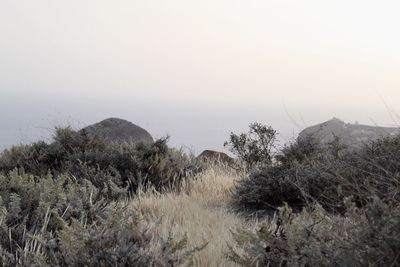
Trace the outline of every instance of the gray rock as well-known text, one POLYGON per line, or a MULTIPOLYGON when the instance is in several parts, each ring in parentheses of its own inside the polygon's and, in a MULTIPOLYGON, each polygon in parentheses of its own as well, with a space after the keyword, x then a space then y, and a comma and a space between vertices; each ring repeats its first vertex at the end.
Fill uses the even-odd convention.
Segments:
POLYGON ((153 139, 151 135, 144 129, 126 120, 121 119, 117 118, 108 118, 98 123, 85 127, 80 131, 86 131, 88 135, 93 136, 109 141, 118 141, 137 142, 141 142, 152 143, 153 139))
POLYGON ((299 134, 299 138, 305 138, 309 136, 314 136, 317 140, 323 144, 329 143, 334 140, 335 136, 339 138, 341 143, 345 145, 350 148, 356 148, 360 146, 364 143, 372 141, 383 137, 392 136, 400 134, 400 129, 393 127, 383 127, 364 125, 346 123, 339 119, 334 118, 326 122, 313 126, 309 127, 305 129, 299 134))

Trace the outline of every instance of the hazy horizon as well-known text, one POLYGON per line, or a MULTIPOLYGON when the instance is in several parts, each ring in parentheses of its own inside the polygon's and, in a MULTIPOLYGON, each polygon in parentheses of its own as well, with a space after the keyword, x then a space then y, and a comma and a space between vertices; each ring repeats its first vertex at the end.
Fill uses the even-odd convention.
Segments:
POLYGON ((69 124, 77 128, 111 117, 121 117, 143 127, 156 137, 171 135, 171 144, 178 147, 184 145, 198 152, 206 148, 219 150, 231 131, 238 132, 246 130, 249 123, 258 121, 272 126, 280 132, 283 139, 295 137, 300 129, 336 117, 346 121, 387 126, 398 125, 399 120, 396 104, 400 102, 400 37, 397 33, 400 3, 393 1, 364 1, 270 0, 239 1, 217 0, 194 1, 186 0, 156 1, 98 1, 5 0, 0 3, 0 149, 21 142, 28 142, 49 137, 52 126, 69 124))
POLYGON ((162 137, 167 135, 171 136, 170 145, 177 147, 183 147, 196 153, 200 153, 203 149, 211 149, 224 151, 223 142, 227 140, 231 131, 236 132, 247 131, 248 124, 256 121, 270 125, 277 130, 283 141, 289 141, 296 137, 301 129, 337 117, 349 123, 358 122, 362 124, 386 126, 397 126, 398 116, 382 103, 380 109, 374 111, 357 109, 353 110, 343 110, 325 109, 325 112, 319 112, 311 107, 300 112, 296 110, 291 110, 283 104, 279 107, 252 108, 242 107, 232 108, 207 106, 205 111, 203 105, 183 103, 179 105, 158 104, 154 106, 134 99, 111 99, 93 102, 83 99, 68 99, 60 97, 44 97, 39 95, 29 97, 8 95, 9 104, 0 105, 0 111, 2 115, 2 131, 0 131, 0 150, 15 144, 26 143, 50 138, 55 126, 72 126, 75 130, 110 117, 117 117, 126 119, 146 129, 156 138, 162 137))

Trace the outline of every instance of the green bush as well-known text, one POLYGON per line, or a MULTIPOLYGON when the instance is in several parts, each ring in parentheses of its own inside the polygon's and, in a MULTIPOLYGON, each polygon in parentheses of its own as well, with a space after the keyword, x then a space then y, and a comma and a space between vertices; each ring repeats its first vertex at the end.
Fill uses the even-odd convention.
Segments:
POLYGON ((249 132, 240 134, 239 135, 232 133, 230 135, 229 141, 225 142, 224 145, 226 147, 239 158, 248 170, 252 169, 260 165, 270 165, 272 162, 273 156, 272 154, 275 143, 276 137, 276 131, 272 127, 263 125, 259 123, 253 123, 249 125, 249 132))

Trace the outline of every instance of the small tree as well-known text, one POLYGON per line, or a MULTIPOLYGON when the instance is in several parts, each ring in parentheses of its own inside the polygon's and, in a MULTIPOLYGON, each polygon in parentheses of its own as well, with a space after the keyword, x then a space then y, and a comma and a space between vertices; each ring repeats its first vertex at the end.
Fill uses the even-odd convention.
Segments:
POLYGON ((250 169, 258 165, 268 165, 272 163, 272 159, 273 157, 272 152, 276 140, 277 132, 271 127, 256 122, 249 125, 249 133, 242 133, 238 135, 232 132, 230 135, 229 141, 225 142, 224 145, 226 147, 240 159, 244 162, 247 168, 250 169))

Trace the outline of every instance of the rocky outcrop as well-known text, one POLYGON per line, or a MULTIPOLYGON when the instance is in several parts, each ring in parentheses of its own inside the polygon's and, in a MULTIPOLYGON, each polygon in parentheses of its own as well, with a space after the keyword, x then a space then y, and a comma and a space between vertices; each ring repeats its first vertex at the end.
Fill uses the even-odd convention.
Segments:
POLYGON ((334 118, 326 122, 313 126, 307 128, 302 131, 299 135, 299 139, 306 138, 309 136, 313 136, 320 142, 324 144, 328 143, 334 140, 335 136, 339 138, 341 143, 345 145, 350 148, 356 148, 363 144, 363 143, 372 141, 383 137, 392 136, 400 133, 400 129, 393 127, 383 127, 354 124, 346 123, 339 119, 334 118))
POLYGON ((126 120, 121 119, 117 118, 108 118, 98 123, 85 127, 80 131, 85 131, 88 135, 93 136, 109 141, 116 141, 139 142, 144 142, 149 143, 153 142, 152 136, 144 129, 126 120))

